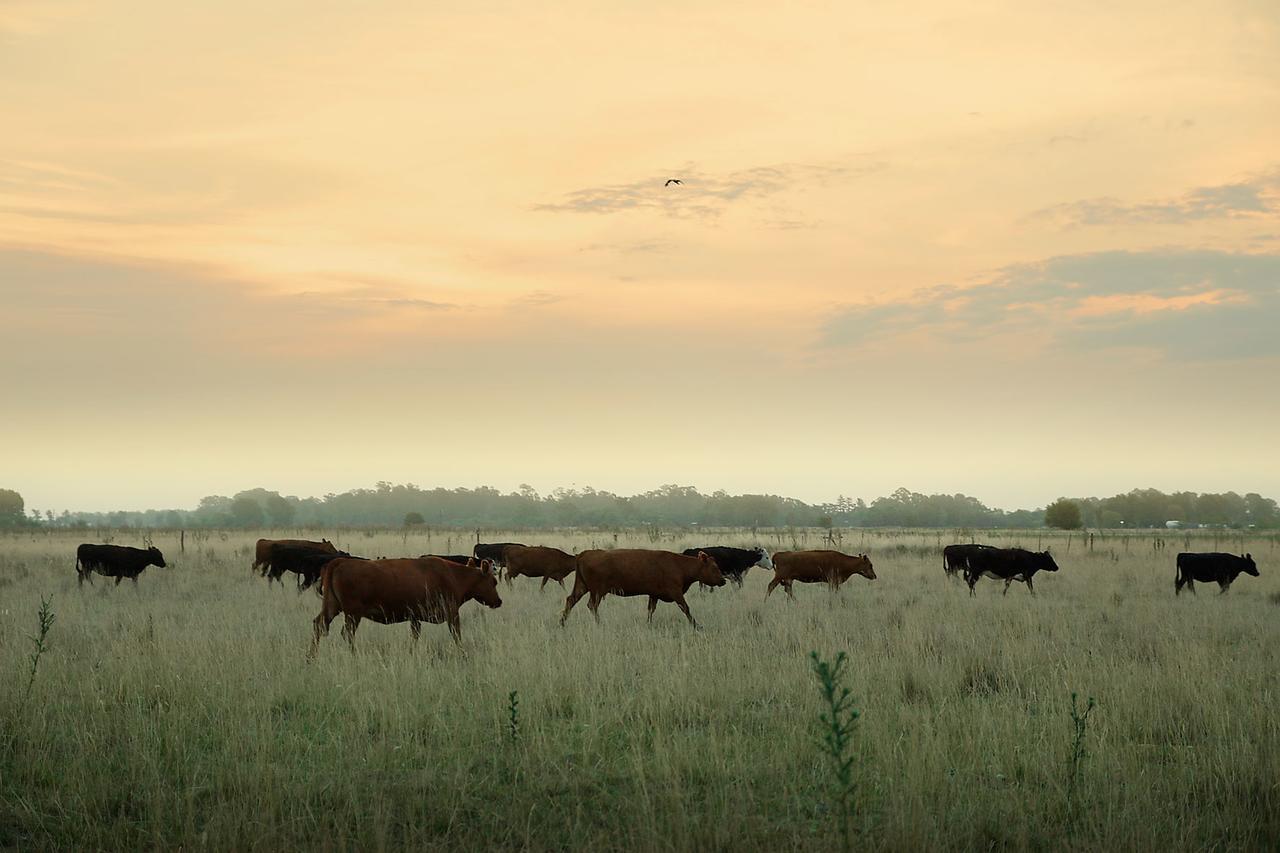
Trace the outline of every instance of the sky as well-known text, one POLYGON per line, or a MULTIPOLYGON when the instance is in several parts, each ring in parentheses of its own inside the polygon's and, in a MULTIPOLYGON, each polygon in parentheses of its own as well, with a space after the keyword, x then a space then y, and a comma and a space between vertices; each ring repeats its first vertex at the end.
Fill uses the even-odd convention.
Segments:
POLYGON ((1280 7, 1270 0, 890 3, 654 2, 224 2, 0 0, 0 486, 19 490, 30 509, 192 508, 201 496, 261 487, 307 497, 389 481, 431 486, 588 486, 628 494, 670 483, 822 501, 912 491, 971 494, 1004 509, 1143 487, 1280 494, 1280 7))

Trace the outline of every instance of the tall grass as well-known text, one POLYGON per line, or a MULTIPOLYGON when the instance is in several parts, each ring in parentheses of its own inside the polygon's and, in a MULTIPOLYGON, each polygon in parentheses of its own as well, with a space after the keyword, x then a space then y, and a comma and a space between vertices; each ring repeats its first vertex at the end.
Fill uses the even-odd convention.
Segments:
MULTIPOLYGON (((1171 553, 1148 546, 1081 548, 1044 534, 1063 571, 1037 577, 1037 597, 983 580, 974 599, 941 572, 937 532, 843 530, 846 550, 870 553, 879 579, 847 583, 838 595, 798 584, 796 604, 763 597, 770 572, 752 569, 742 590, 690 591, 690 605, 705 630, 695 634, 673 608, 646 625, 644 598, 608 598, 600 618, 556 626, 565 593, 519 578, 497 611, 470 604, 462 610, 462 646, 455 647, 443 626, 427 626, 414 654, 407 626, 363 625, 355 653, 327 654, 304 666, 319 598, 267 585, 247 570, 258 531, 188 534, 185 556, 175 534, 154 534, 173 569, 146 569, 136 590, 105 584, 76 589, 73 536, 39 532, 0 536, 0 674, 0 708, 16 709, 27 681, 31 615, 50 591, 57 600, 56 654, 44 654, 24 734, 0 760, 0 849, 565 849, 824 849, 830 845, 829 772, 811 739, 821 704, 806 654, 815 647, 848 649, 847 682, 858 686, 858 805, 850 821, 860 849, 1275 849, 1280 843, 1280 730, 1275 673, 1280 671, 1280 621, 1268 596, 1280 590, 1280 557, 1271 541, 1249 542, 1263 576, 1241 577, 1227 597, 1173 598, 1171 553), (1073 744, 1063 734, 1063 699, 1073 684, 1105 699, 1105 714, 1089 717, 1076 816, 1060 808, 1073 744), (518 687, 518 749, 510 745, 511 691, 518 687)), ((746 531, 631 531, 495 532, 491 538, 582 548, 750 544, 746 531)), ((467 550, 475 532, 405 531, 317 531, 352 553, 396 555, 467 550)), ((765 547, 818 547, 825 530, 758 531, 765 547)), ((1035 534, 974 532, 976 541, 1035 546, 1035 534)), ((118 544, 137 544, 129 530, 112 532, 118 544)))

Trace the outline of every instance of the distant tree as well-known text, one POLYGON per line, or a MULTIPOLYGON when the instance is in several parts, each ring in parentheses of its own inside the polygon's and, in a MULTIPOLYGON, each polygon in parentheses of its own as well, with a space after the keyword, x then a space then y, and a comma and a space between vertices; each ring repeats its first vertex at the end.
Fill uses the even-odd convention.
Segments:
POLYGON ((413 526, 417 526, 425 524, 425 520, 422 514, 415 511, 410 511, 404 517, 404 524, 406 527, 413 526))
POLYGON ((0 527, 7 526, 21 526, 25 520, 25 502, 21 495, 16 491, 8 489, 0 489, 0 527))
POLYGON ((276 526, 287 526, 292 522, 296 514, 295 504, 275 493, 270 493, 262 502, 263 509, 272 524, 276 526))
POLYGON ((249 496, 239 496, 232 501, 229 509, 231 522, 236 526, 243 527, 261 527, 265 522, 265 514, 260 503, 249 496))
POLYGON ((1070 530, 1080 529, 1082 525, 1082 518, 1079 505, 1075 502, 1065 498, 1060 498, 1046 508, 1044 515, 1044 521, 1047 526, 1059 529, 1070 530))

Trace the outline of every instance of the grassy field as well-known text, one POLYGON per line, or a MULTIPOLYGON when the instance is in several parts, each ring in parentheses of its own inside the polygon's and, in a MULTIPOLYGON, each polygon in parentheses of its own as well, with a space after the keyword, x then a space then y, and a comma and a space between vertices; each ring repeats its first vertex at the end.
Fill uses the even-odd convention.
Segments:
MULTIPOLYGON (((956 539, 950 532, 845 531, 842 550, 871 555, 879 580, 852 579, 836 597, 822 587, 797 585, 797 602, 763 594, 771 572, 753 568, 742 590, 691 591, 690 606, 705 630, 693 632, 675 607, 663 604, 649 626, 643 598, 606 598, 598 626, 583 605, 559 628, 564 592, 519 578, 499 610, 464 606, 460 649, 443 626, 427 626, 413 653, 407 627, 363 623, 352 655, 335 630, 305 662, 318 597, 268 586, 248 569, 257 532, 188 534, 183 554, 175 534, 155 534, 172 568, 146 570, 136 588, 104 579, 78 590, 73 567, 75 544, 107 538, 96 532, 0 535, 0 849, 208 849, 828 849, 840 846, 831 771, 818 740, 819 690, 807 654, 849 653, 847 679, 861 714, 855 735, 854 847, 888 849, 1277 850, 1280 840, 1280 557, 1275 538, 1215 539, 1141 535, 1094 539, 1038 532, 977 534, 978 541, 1052 548, 1062 571, 1037 577, 1037 596, 984 579, 975 598, 941 571, 940 546, 956 539), (1173 595, 1174 555, 1186 549, 1252 551, 1262 577, 1241 576, 1229 594, 1173 595), (1071 692, 1097 698, 1073 789, 1071 692), (51 597, 56 619, 25 703, 41 597, 51 597), (512 737, 508 698, 518 691, 518 733, 512 737)), ((750 531, 655 533, 488 533, 570 549, 752 543, 750 531)), ((466 551, 471 534, 320 530, 350 552, 376 557, 466 551)), ((760 534, 769 549, 820 546, 820 531, 760 534)), ((115 544, 140 544, 134 533, 114 531, 115 544)))

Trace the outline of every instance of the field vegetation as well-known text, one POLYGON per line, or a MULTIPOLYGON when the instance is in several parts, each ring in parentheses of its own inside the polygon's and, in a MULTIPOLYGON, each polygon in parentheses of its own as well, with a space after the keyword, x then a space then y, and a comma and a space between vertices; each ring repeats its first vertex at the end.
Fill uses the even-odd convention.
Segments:
MULTIPOLYGON (((0 538, 0 849, 638 849, 713 850, 841 848, 891 849, 1276 850, 1280 843, 1280 556, 1275 536, 1168 532, 1097 536, 1036 531, 809 530, 759 530, 755 540, 772 550, 827 546, 871 555, 878 580, 853 579, 836 595, 814 585, 763 600, 770 572, 753 568, 743 589, 692 590, 688 603, 704 630, 693 632, 677 609, 664 603, 646 625, 644 598, 606 598, 598 626, 582 607, 560 628, 563 591, 518 578, 498 610, 466 605, 459 648, 443 626, 427 626, 413 651, 407 626, 362 625, 352 654, 334 631, 306 663, 318 597, 269 587, 249 569, 257 531, 207 531, 153 534, 171 569, 148 568, 137 583, 76 585, 74 551, 81 540, 139 545, 138 531, 19 531, 0 538), (1037 594, 982 580, 976 598, 942 573, 941 545, 969 540, 1052 549, 1061 572, 1037 577, 1037 594), (1174 555, 1180 550, 1252 551, 1262 577, 1242 576, 1226 596, 1209 587, 1174 598, 1174 555), (848 778, 835 778, 828 738, 831 695, 815 677, 813 650, 825 661, 848 655, 838 674, 857 716, 840 748, 848 778)), ((647 529, 627 531, 492 531, 485 538, 583 548, 754 544, 750 530, 647 529)), ((277 530, 274 535, 326 536, 348 551, 373 557, 467 552, 473 532, 414 530, 277 530)))

